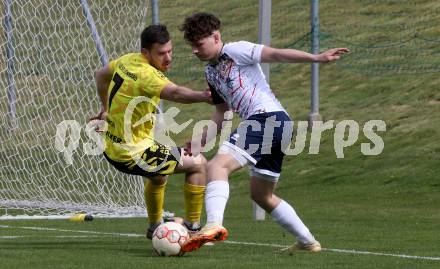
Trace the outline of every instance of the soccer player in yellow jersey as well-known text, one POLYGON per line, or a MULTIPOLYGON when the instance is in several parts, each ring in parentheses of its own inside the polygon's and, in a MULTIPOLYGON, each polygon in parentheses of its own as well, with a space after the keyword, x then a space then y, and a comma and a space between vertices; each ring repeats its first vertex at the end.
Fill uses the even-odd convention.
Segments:
POLYGON ((153 133, 154 121, 158 102, 162 99, 183 103, 206 102, 211 103, 210 91, 194 91, 188 88, 174 84, 161 73, 170 70, 172 57, 172 45, 168 31, 164 25, 150 25, 144 29, 141 35, 141 52, 126 54, 95 71, 95 79, 99 96, 102 104, 102 111, 94 119, 107 120, 107 129, 105 133, 105 150, 104 155, 108 162, 122 172, 146 177, 144 191, 149 223, 147 237, 151 239, 152 234, 157 226, 163 221, 162 213, 165 187, 168 175, 175 173, 185 173, 184 194, 186 215, 184 224, 190 230, 200 229, 200 218, 205 187, 206 171, 206 160, 203 156, 197 157, 181 154, 182 149, 163 145, 156 141, 153 133))

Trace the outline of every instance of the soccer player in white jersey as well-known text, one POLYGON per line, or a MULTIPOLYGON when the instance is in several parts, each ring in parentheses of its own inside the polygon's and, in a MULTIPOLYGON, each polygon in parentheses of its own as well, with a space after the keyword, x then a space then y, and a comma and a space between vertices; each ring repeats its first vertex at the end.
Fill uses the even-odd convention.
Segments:
MULTIPOLYGON (((297 242, 284 251, 305 250, 319 253, 321 246, 298 216, 292 206, 274 194, 274 190, 281 172, 282 161, 284 156, 283 150, 288 146, 281 143, 283 135, 291 135, 293 126, 288 114, 274 95, 261 70, 260 63, 283 62, 287 63, 310 62, 329 62, 339 59, 342 54, 348 52, 348 48, 335 48, 316 55, 292 49, 278 49, 243 41, 224 44, 221 39, 220 20, 212 14, 201 12, 187 17, 181 27, 186 41, 191 45, 193 54, 203 61, 208 61, 205 71, 206 78, 214 100, 215 108, 211 118, 217 124, 217 133, 220 133, 225 112, 234 111, 244 120, 225 142, 221 145, 217 154, 208 162, 207 183, 205 198, 207 221, 205 226, 185 243, 182 249, 187 252, 195 250, 208 242, 225 240, 229 232, 222 226, 224 212, 229 195, 228 177, 232 172, 241 168, 246 164, 250 164, 250 186, 251 198, 267 212, 271 215, 273 219, 296 238, 297 242)), ((213 138, 205 128, 200 145, 204 145, 213 138)), ((187 148, 187 152, 196 154, 196 150, 187 148)))

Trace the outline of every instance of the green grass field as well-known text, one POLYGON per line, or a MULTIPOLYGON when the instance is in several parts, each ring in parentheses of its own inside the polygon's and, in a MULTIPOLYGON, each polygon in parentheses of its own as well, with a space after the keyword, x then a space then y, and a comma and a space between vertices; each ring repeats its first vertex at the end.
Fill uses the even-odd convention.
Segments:
MULTIPOLYGON (((300 155, 286 157, 277 193, 292 204, 325 249, 320 254, 300 253, 291 256, 276 254, 275 250, 293 243, 294 239, 274 223, 268 216, 266 221, 253 221, 246 169, 233 174, 230 181, 231 191, 224 224, 230 231, 229 240, 179 258, 164 258, 155 256, 150 242, 144 238, 146 219, 98 219, 82 223, 64 220, 0 221, 0 268, 162 268, 173 266, 180 268, 296 268, 398 269, 440 268, 440 93, 440 48, 440 5, 439 1, 350 0, 341 5, 338 1, 321 1, 321 49, 346 45, 352 52, 336 64, 320 66, 320 112, 325 120, 356 120, 360 126, 359 141, 344 150, 345 159, 337 159, 334 149, 334 128, 323 133, 319 155, 308 154, 310 139, 306 140, 306 147, 300 155), (369 142, 362 133, 364 122, 375 119, 386 121, 387 131, 378 133, 384 141, 384 150, 379 156, 366 156, 361 153, 361 143, 369 142)), ((173 81, 200 89, 204 87, 202 64, 190 57, 190 51, 177 29, 184 17, 194 11, 208 10, 217 13, 224 22, 223 38, 227 41, 242 39, 257 42, 258 16, 257 1, 193 1, 189 7, 187 1, 160 1, 160 21, 168 25, 174 37, 174 70, 169 74, 173 81)), ((309 50, 309 1, 272 0, 272 46, 309 50)), ((306 120, 309 112, 310 66, 273 64, 271 68, 271 85, 280 100, 295 120, 306 120)), ((182 176, 173 176, 169 181, 165 208, 179 215, 183 215, 181 190, 182 176)), ((185 122, 188 118, 207 119, 212 108, 206 105, 183 105, 176 121, 185 122)), ((51 131, 63 116, 47 108, 41 108, 35 93, 36 102, 22 109, 31 114, 39 110, 39 115, 54 114, 55 121, 43 121, 51 131)), ((99 109, 95 99, 84 105, 82 110, 69 110, 68 118, 83 119, 99 109)), ((38 89, 46 87, 44 76, 32 75, 31 79, 23 76, 18 83, 31 84, 35 80, 38 89)), ((48 140, 38 147, 44 150, 50 146, 52 136, 37 138, 25 133, 22 138, 37 143, 48 140)), ((14 139, 2 144, 2 154, 12 153, 15 148, 14 139)), ((192 127, 175 137, 179 144, 191 137, 192 127)), ((61 97, 63 103, 71 100, 68 92, 76 89, 74 80, 61 97)), ((18 172, 1 165, 3 175, 26 173, 21 168, 18 172)), ((44 155, 56 160, 60 155, 49 149, 48 153, 36 152, 34 156, 44 155)), ((90 92, 94 84, 86 80, 84 92, 90 92)), ((121 53, 125 50, 118 43, 111 48, 121 53)), ((65 173, 74 176, 73 167, 66 167, 65 173)), ((14 158, 7 163, 26 166, 14 158)), ((6 105, 1 103, 2 114, 6 113, 6 105)), ((50 104, 51 96, 42 99, 50 104)), ((0 77, 4 86, 4 71, 0 77)), ((42 128, 43 124, 36 124, 34 128, 42 128)), ((45 164, 35 163, 35 168, 45 164)), ((107 23, 102 17, 98 22, 107 23)), ((91 68, 85 76, 91 76, 91 68)))
MULTIPOLYGON (((302 174, 301 167, 289 165, 279 189, 279 194, 293 203, 295 207, 326 249, 320 254, 299 253, 292 256, 273 253, 283 245, 292 244, 292 238, 281 230, 275 223, 270 220, 258 222, 252 220, 249 200, 242 198, 247 196, 247 183, 243 174, 235 175, 232 180, 231 197, 225 219, 225 225, 229 228, 230 236, 229 241, 205 248, 180 258, 170 258, 158 257, 154 254, 151 244, 143 236, 145 219, 98 219, 91 222, 79 223, 62 220, 54 221, 1 221, 0 231, 2 268, 70 268, 74 267, 85 268, 159 268, 173 265, 181 268, 197 266, 219 268, 293 268, 400 268, 437 268, 439 263, 439 229, 438 194, 434 187, 410 188, 393 184, 373 184, 366 182, 358 182, 357 177, 338 177, 339 183, 325 178, 316 180, 308 176, 288 179, 287 174, 302 174), (352 253, 334 252, 353 249, 352 253), (437 257, 437 260, 429 260, 425 257, 437 257)), ((180 182, 172 181, 168 190, 167 208, 177 208, 176 213, 182 213, 178 205, 182 198, 179 190, 180 182)))

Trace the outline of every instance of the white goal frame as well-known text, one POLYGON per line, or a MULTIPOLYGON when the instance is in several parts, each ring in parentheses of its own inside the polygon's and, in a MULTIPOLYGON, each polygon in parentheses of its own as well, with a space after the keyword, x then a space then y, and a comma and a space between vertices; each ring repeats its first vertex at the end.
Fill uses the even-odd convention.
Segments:
MULTIPOLYGON (((7 93, 0 95, 0 140, 2 144, 0 154, 0 219, 54 219, 67 218, 74 214, 85 213, 100 217, 146 217, 143 193, 143 178, 135 176, 129 176, 118 172, 108 164, 102 155, 86 155, 83 149, 89 142, 85 128, 87 119, 96 113, 100 106, 96 93, 93 76, 94 70, 108 61, 107 54, 113 58, 124 53, 140 50, 139 34, 147 23, 148 0, 123 1, 69 1, 2 0, 2 30, 0 34, 0 88, 7 89, 7 93), (70 149, 71 158, 66 160, 65 153, 56 150, 55 145, 57 126, 65 120, 76 122, 80 136, 75 148, 70 149)), ((67 135, 75 131, 71 128, 67 131, 67 135)))

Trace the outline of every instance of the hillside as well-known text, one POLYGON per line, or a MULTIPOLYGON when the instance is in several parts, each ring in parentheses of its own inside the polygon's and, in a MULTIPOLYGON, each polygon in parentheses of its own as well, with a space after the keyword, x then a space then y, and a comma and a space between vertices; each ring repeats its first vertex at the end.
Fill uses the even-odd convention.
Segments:
MULTIPOLYGON (((343 7, 336 6, 335 1, 322 1, 320 9, 321 48, 348 47, 352 52, 335 64, 320 66, 320 112, 324 120, 334 120, 336 124, 343 120, 353 120, 359 123, 360 129, 359 141, 348 149, 344 160, 337 159, 333 149, 333 139, 334 129, 325 134, 320 155, 307 155, 307 149, 298 156, 289 157, 295 164, 291 169, 300 164, 318 168, 325 164, 338 167, 351 177, 346 179, 353 183, 363 179, 370 183, 427 184, 436 184, 436 175, 440 172, 439 159, 440 146, 437 142, 440 137, 440 98, 439 89, 440 81, 439 54, 440 30, 434 26, 440 21, 440 4, 435 1, 346 1, 343 7), (362 133, 364 123, 370 120, 383 120, 386 124, 386 132, 378 133, 383 139, 385 147, 380 156, 363 156, 360 151, 360 143, 366 140, 362 133), (356 171, 356 178, 346 169, 352 166, 356 171), (366 165, 362 170, 359 164, 366 165)), ((256 42, 258 31, 258 7, 250 1, 228 1, 228 5, 199 0, 192 8, 183 8, 183 1, 163 2, 160 7, 161 22, 168 25, 174 36, 174 68, 170 76, 174 81, 200 89, 204 87, 203 64, 190 55, 190 48, 183 41, 181 33, 176 30, 185 16, 195 10, 203 10, 216 13, 223 21, 223 37, 226 41, 245 40, 256 42), (168 14, 179 14, 180 21, 168 14)), ((310 66, 305 64, 271 64, 270 83, 277 96, 295 120, 307 120, 310 104, 310 66)), ((309 50, 309 10, 308 1, 273 1, 272 14, 272 46, 276 47, 309 50)), ((180 123, 188 118, 207 119, 211 108, 205 105, 181 105, 180 123)), ((192 134, 188 127, 188 132, 180 134, 177 139, 183 142, 192 134)))

